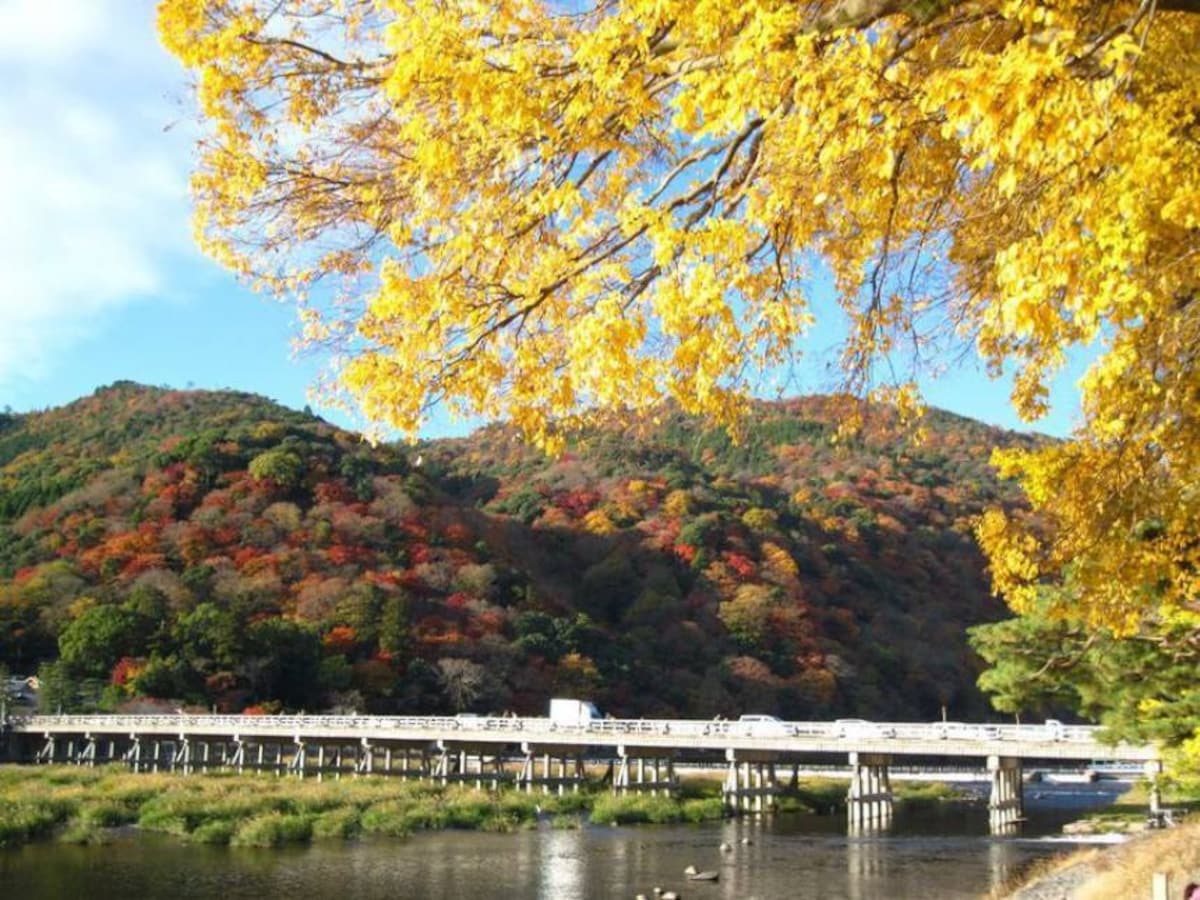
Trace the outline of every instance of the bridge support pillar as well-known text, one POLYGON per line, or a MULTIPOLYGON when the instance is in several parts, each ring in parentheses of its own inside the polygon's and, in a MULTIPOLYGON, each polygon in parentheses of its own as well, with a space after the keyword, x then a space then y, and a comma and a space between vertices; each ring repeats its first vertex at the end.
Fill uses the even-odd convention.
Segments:
POLYGON ((374 770, 374 764, 375 748, 366 737, 361 740, 361 750, 356 770, 356 774, 372 774, 374 770))
POLYGON ((245 762, 245 744, 239 737, 235 735, 233 740, 235 749, 230 764, 240 774, 244 772, 245 762))
POLYGON ((94 767, 97 753, 97 745, 94 736, 90 734, 85 734, 84 739, 85 743, 75 758, 70 761, 77 765, 82 766, 94 767))
POLYGON ((991 779, 991 792, 989 798, 989 826, 993 834, 1006 834, 1015 832, 1023 818, 1023 792, 1021 759, 1010 757, 988 756, 987 766, 991 779))
POLYGON ((723 784, 722 792, 725 808, 732 813, 759 813, 772 811, 776 805, 776 797, 780 790, 777 779, 774 754, 726 749, 726 758, 728 765, 726 777, 723 784))
POLYGON ((612 788, 615 794, 648 793, 652 796, 672 796, 678 789, 678 779, 674 766, 674 752, 660 748, 642 748, 618 745, 617 749, 618 757, 613 777, 612 788), (633 764, 631 773, 631 759, 633 764))
MULTIPOLYGON (((569 788, 572 793, 577 793, 580 787, 586 780, 581 748, 570 745, 536 747, 528 743, 521 743, 523 757, 521 767, 516 777, 515 785, 518 791, 534 792, 538 788, 544 793, 564 794, 569 788), (540 773, 539 775, 537 756, 541 756, 540 773), (552 764, 556 765, 557 774, 553 774, 552 764)), ((495 763, 495 779, 499 778, 501 767, 498 759, 495 763)), ((480 767, 482 773, 483 760, 481 756, 480 767)))
POLYGON ((852 752, 849 756, 851 770, 851 780, 847 796, 848 827, 851 832, 886 830, 891 825, 894 803, 888 768, 892 759, 889 755, 852 752))
POLYGON ((439 781, 444 785, 448 783, 451 775, 451 757, 449 751, 439 742, 439 752, 434 762, 433 769, 431 775, 434 781, 439 781))
POLYGON ((305 777, 307 765, 307 748, 300 735, 296 735, 293 742, 294 746, 293 754, 288 766, 289 771, 293 772, 298 778, 302 779, 305 777))
POLYGON ((181 736, 179 744, 174 747, 169 767, 172 772, 178 769, 184 774, 190 774, 192 770, 192 757, 191 744, 186 736, 181 736))
POLYGON ((125 759, 128 763, 133 772, 138 772, 141 770, 141 741, 139 735, 131 734, 131 746, 125 755, 125 759))

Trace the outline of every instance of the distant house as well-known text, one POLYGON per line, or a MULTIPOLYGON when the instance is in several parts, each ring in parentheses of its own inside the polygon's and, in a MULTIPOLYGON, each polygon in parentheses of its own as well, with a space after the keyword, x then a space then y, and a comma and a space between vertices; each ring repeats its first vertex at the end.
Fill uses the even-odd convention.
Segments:
POLYGON ((7 678, 5 685, 5 696, 8 701, 16 704, 33 706, 37 704, 40 688, 40 680, 35 676, 11 676, 7 678))

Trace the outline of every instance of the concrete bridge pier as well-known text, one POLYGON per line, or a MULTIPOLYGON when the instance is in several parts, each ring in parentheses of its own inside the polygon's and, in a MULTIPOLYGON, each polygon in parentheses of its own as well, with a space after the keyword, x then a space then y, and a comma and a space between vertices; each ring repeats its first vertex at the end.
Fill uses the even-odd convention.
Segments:
POLYGON ((340 780, 343 768, 343 747, 339 744, 335 744, 332 748, 332 759, 328 762, 327 766, 333 773, 335 780, 340 780))
POLYGON ((523 742, 521 746, 522 763, 516 779, 516 789, 531 792, 540 787, 542 793, 552 793, 565 794, 567 787, 575 794, 586 780, 582 754, 583 748, 575 745, 539 745, 523 742), (557 763, 557 775, 552 774, 552 763, 557 763), (540 757, 540 774, 538 774, 538 757, 540 757))
POLYGON ((989 825, 992 834, 1010 834, 1016 832, 1024 819, 1023 812, 1023 788, 1021 759, 1012 757, 988 756, 987 767, 991 777, 991 790, 989 798, 989 825))
POLYGON ((612 785, 612 792, 623 795, 629 793, 649 793, 653 796, 672 796, 678 789, 678 780, 674 767, 674 753, 660 748, 641 748, 624 745, 617 745, 618 758, 612 785))
POLYGON ((290 759, 288 763, 288 771, 294 774, 302 780, 305 777, 307 768, 307 749, 305 744, 299 735, 296 735, 293 740, 293 751, 290 759))
POLYGON ((233 739, 234 752, 229 761, 229 767, 236 770, 239 774, 244 773, 245 763, 245 755, 246 745, 236 734, 233 739))
POLYGON ((444 786, 450 782, 455 762, 447 746, 441 741, 437 741, 437 755, 434 761, 431 776, 433 780, 439 782, 444 786))
POLYGON ((174 746, 169 767, 171 771, 181 770, 183 774, 191 774, 192 770, 192 760, 191 743, 186 736, 181 736, 179 743, 174 746))
POLYGON ((141 754, 142 747, 140 737, 135 734, 130 734, 131 743, 129 748, 124 755, 124 759, 134 773, 140 772, 142 763, 141 754))
POLYGON ((94 736, 89 733, 84 736, 85 743, 75 758, 71 760, 75 765, 83 766, 94 767, 97 755, 97 743, 94 736))
POLYGON ((848 826, 851 834, 886 830, 891 824, 894 807, 894 798, 891 788, 888 768, 891 762, 891 755, 853 752, 848 755, 851 772, 851 780, 847 796, 848 826))
MULTIPOLYGON (((492 790, 498 789, 500 783, 505 777, 502 758, 494 754, 494 749, 484 745, 465 745, 459 747, 458 758, 458 780, 465 782, 472 781, 477 789, 483 789, 485 784, 492 790), (494 755, 487 755, 490 750, 494 755)), ((558 785, 560 794, 567 779, 567 759, 558 759, 558 785)))
POLYGON ((725 756, 729 767, 721 790, 726 809, 733 813, 762 813, 774 810, 780 789, 776 774, 776 754, 728 749, 725 756))
POLYGON ((375 754, 375 746, 370 743, 369 739, 365 737, 361 739, 360 747, 357 750, 357 757, 355 769, 355 774, 373 774, 374 770, 375 754))

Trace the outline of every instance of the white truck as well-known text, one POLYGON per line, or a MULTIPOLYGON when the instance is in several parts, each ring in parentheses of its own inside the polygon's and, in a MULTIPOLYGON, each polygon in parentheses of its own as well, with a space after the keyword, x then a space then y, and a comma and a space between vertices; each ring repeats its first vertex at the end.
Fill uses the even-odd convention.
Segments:
POLYGON ((585 727, 591 722, 600 720, 602 716, 596 706, 591 702, 565 698, 551 698, 549 708, 549 717, 553 726, 558 727, 585 727))

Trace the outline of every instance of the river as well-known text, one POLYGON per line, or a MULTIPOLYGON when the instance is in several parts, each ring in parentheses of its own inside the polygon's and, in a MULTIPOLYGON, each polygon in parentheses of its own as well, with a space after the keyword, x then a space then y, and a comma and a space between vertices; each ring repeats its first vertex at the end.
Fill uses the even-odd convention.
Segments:
POLYGON ((697 826, 588 827, 557 831, 545 823, 535 830, 509 834, 450 832, 424 834, 405 840, 369 840, 276 850, 256 850, 183 844, 171 838, 125 831, 103 847, 80 847, 46 843, 0 852, 0 897, 24 900, 83 898, 95 900, 190 900, 194 898, 319 900, 361 900, 415 898, 581 900, 651 896, 656 885, 690 899, 731 900, 805 898, 837 900, 977 898, 1013 876, 1035 859, 1067 849, 1051 836, 1082 810, 1108 804, 1124 785, 1102 782, 1088 785, 1029 785, 1025 791, 1028 820, 1020 837, 994 839, 986 834, 987 808, 979 801, 898 810, 892 830, 886 836, 847 838, 844 817, 793 815, 743 819, 697 826), (682 871, 689 865, 721 873, 718 883, 688 883, 682 871))

